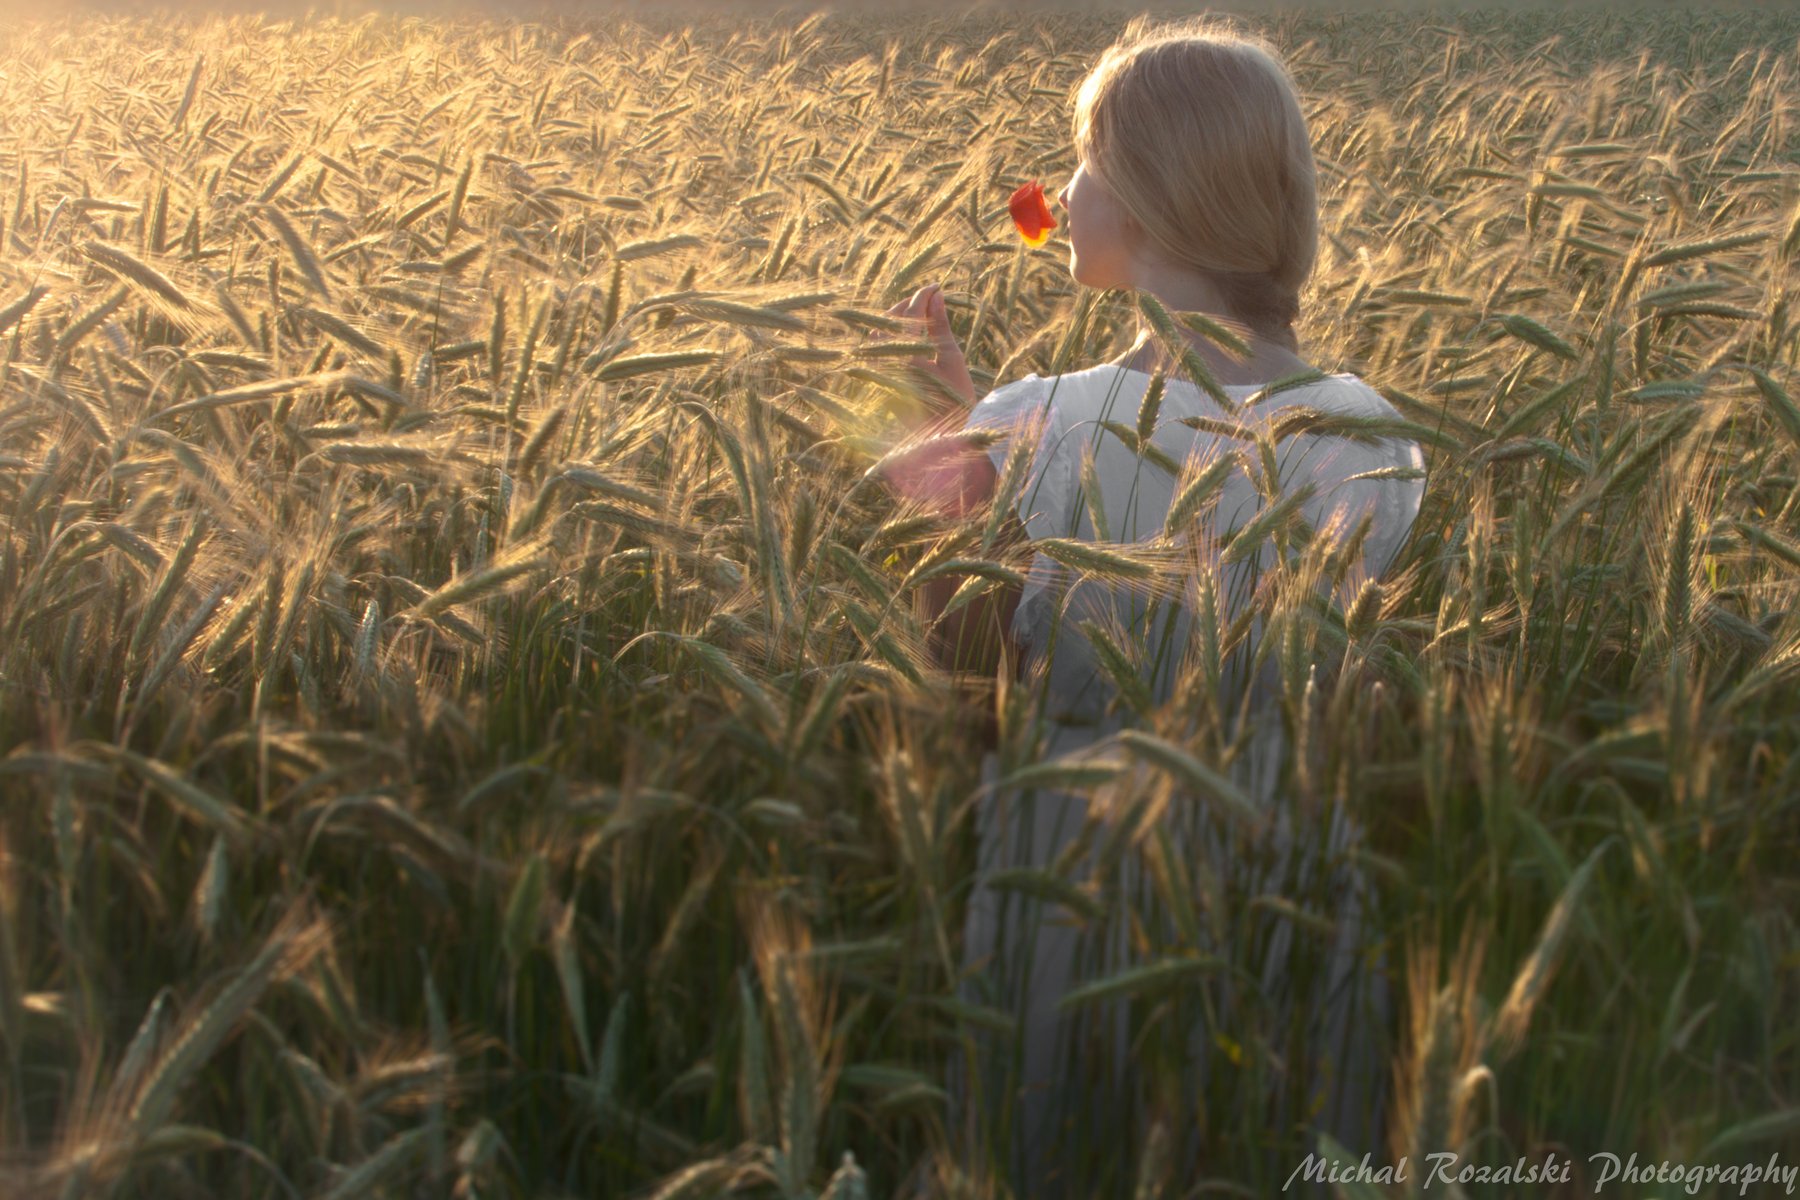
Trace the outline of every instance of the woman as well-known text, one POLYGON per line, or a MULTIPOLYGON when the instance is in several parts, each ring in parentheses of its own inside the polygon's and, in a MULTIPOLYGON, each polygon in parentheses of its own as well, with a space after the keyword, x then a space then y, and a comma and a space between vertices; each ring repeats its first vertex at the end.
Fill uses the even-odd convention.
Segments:
MULTIPOLYGON (((1189 1034, 1186 1101, 1157 1104, 1178 1165, 1197 1171, 1198 1120, 1239 1127, 1232 1114, 1205 1113, 1207 1063, 1223 1054, 1239 1067, 1229 1103, 1263 1105, 1263 1129, 1297 1112, 1359 1153, 1377 1146, 1385 1066, 1377 1054, 1387 1001, 1371 971, 1352 969, 1363 889, 1336 861, 1356 833, 1340 812, 1302 814, 1276 794, 1287 747, 1274 660, 1252 666, 1262 618, 1222 670, 1196 662, 1196 610, 1221 629, 1239 615, 1282 552, 1274 540, 1225 560, 1219 547, 1279 497, 1309 488, 1299 509, 1319 534, 1339 538, 1367 519, 1358 554, 1337 589, 1344 606, 1388 565, 1420 508, 1423 457, 1412 441, 1303 432, 1279 439, 1273 477, 1251 441, 1224 428, 1269 432, 1273 416, 1302 406, 1338 416, 1397 419, 1392 406, 1353 375, 1320 376, 1300 357, 1293 327, 1316 252, 1317 206, 1311 145, 1293 84, 1267 45, 1195 21, 1148 28, 1140 19, 1102 56, 1077 93, 1073 132, 1079 167, 1060 194, 1075 281, 1091 288, 1147 291, 1171 311, 1201 312, 1244 331, 1249 354, 1230 355, 1196 333, 1190 341, 1218 387, 1185 378, 1147 327, 1119 360, 1047 379, 1031 374, 974 403, 974 388, 935 284, 889 311, 922 321, 940 349, 921 365, 973 405, 966 425, 1005 434, 986 454, 889 473, 897 489, 966 513, 991 500, 1015 443, 1031 456, 1014 512, 1014 536, 1138 542, 1158 538, 1178 490, 1222 455, 1247 448, 1201 516, 1200 552, 1148 588, 1074 574, 1038 553, 1021 589, 1002 589, 946 618, 938 630, 947 666, 992 672, 1006 643, 1024 679, 1042 688, 1041 758, 1050 760, 1105 743, 1132 720, 1082 624, 1093 620, 1133 656, 1157 705, 1214 686, 1221 711, 1243 715, 1244 750, 1230 768, 1243 793, 1270 813, 1272 829, 1261 839, 1238 833, 1196 800, 1162 810, 1191 873, 1235 896, 1330 897, 1331 936, 1321 973, 1297 983, 1289 966, 1298 929, 1280 918, 1256 925, 1260 971, 1205 981, 1212 1026, 1189 1034), (1284 1054, 1219 1045, 1242 1005, 1270 1008, 1272 1029, 1301 1014, 1305 1065, 1284 1054), (1103 425, 1138 429, 1139 407, 1157 373, 1166 379, 1150 440, 1183 469, 1177 477, 1103 425)), ((1099 1182, 1077 1164, 1111 1159, 1127 1180, 1143 1129, 1146 1088, 1131 1060, 1170 1059, 1168 1045, 1128 1047, 1124 1004, 1064 1016, 1055 1005, 1072 987, 1177 950, 1173 944, 1128 956, 1121 921, 1085 936, 1061 907, 985 886, 996 871, 1051 868, 1089 815, 1080 795, 987 790, 977 809, 981 859, 964 941, 969 997, 1018 1014, 1022 1038, 979 1059, 969 1121, 1010 1127, 1015 1194, 1050 1197, 1099 1182)), ((1213 914, 1211 943, 1178 949, 1230 957, 1218 935, 1250 929, 1239 913, 1213 914)), ((925 600, 934 618, 962 580, 934 579, 925 600)), ((1125 896, 1143 886, 1130 854, 1117 864, 1125 896)))

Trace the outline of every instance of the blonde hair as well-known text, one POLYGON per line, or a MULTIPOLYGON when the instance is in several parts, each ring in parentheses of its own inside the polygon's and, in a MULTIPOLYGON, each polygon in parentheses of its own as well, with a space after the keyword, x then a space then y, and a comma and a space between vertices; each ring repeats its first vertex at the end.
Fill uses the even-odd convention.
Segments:
POLYGON ((1232 315, 1258 333, 1293 347, 1300 291, 1313 268, 1317 250, 1318 220, 1315 169, 1310 138, 1294 84, 1273 47, 1206 19, 1190 19, 1155 27, 1141 16, 1128 25, 1119 42, 1107 49, 1081 85, 1075 99, 1074 138, 1077 153, 1118 201, 1131 223, 1170 264, 1195 272, 1216 286, 1232 315))

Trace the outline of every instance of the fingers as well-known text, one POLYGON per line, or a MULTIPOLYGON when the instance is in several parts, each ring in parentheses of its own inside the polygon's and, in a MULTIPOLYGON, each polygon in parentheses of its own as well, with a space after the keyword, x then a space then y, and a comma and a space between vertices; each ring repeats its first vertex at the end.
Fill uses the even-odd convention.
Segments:
POLYGON ((934 321, 946 312, 941 284, 932 283, 918 289, 911 297, 892 306, 886 311, 886 315, 898 317, 934 321))

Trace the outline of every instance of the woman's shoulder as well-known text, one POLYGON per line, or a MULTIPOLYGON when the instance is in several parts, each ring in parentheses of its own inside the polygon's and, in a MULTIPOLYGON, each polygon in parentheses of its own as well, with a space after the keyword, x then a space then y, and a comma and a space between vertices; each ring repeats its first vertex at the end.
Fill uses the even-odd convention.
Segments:
MULTIPOLYGON (((1044 377, 1032 372, 993 389, 971 409, 970 425, 1011 424, 1042 408, 1067 426, 1103 410, 1112 416, 1121 397, 1135 402, 1148 387, 1151 377, 1139 370, 1110 362, 1081 370, 1044 377)), ((1376 389, 1356 374, 1317 372, 1271 383, 1224 385, 1224 390, 1236 401, 1252 405, 1257 416, 1296 406, 1312 407, 1338 415, 1396 418, 1402 414, 1376 389)), ((1212 409, 1214 403, 1198 385, 1186 380, 1174 380, 1166 388, 1163 401, 1167 411, 1212 409)), ((1226 416, 1223 410, 1210 415, 1226 416)))
POLYGON ((1398 416, 1397 410, 1379 391, 1356 374, 1347 372, 1323 375, 1316 385, 1320 392, 1330 400, 1336 410, 1356 415, 1398 416))
MULTIPOLYGON (((1313 369, 1262 383, 1222 384, 1222 390, 1232 399, 1263 414, 1294 406, 1307 406, 1350 415, 1394 416, 1399 414, 1380 392, 1352 372, 1327 373, 1313 369)), ((1142 394, 1153 376, 1141 370, 1111 362, 1045 379, 1032 375, 1016 382, 1022 394, 1046 394, 1054 400, 1059 391, 1072 406, 1089 399, 1111 400, 1127 390, 1142 394)), ((1203 389, 1192 381, 1178 378, 1167 382, 1164 393, 1165 406, 1183 399, 1205 408, 1213 404, 1203 389)))
POLYGON ((1033 419, 1052 406, 1053 390, 1048 381, 1034 374, 1033 373, 994 388, 972 406, 965 423, 966 428, 993 428, 1007 430, 1033 419))

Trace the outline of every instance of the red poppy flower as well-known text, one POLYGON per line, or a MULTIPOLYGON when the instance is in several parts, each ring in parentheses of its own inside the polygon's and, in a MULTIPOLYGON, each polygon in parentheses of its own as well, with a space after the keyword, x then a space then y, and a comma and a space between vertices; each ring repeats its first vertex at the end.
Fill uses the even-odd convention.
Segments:
POLYGON ((1009 207, 1012 218, 1021 235, 1029 246, 1038 247, 1044 244, 1057 223, 1047 203, 1040 183, 1032 181, 1017 189, 1010 198, 1009 207))

